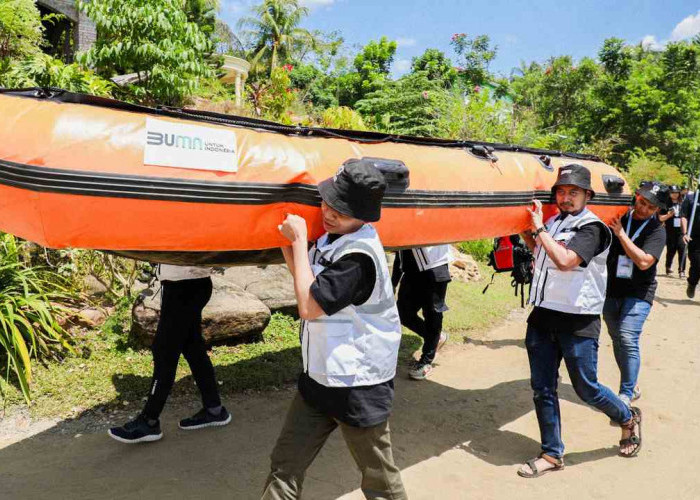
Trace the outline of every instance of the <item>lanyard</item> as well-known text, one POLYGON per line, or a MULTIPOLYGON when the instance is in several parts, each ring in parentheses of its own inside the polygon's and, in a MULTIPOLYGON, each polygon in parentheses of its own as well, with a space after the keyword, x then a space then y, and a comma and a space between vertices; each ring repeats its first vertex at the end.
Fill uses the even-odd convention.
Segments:
MULTIPOLYGON (((634 235, 630 237, 631 241, 634 242, 651 219, 652 218, 648 218, 637 230, 634 234, 634 235)), ((627 225, 626 232, 629 236, 629 232, 631 227, 632 216, 635 210, 631 210, 629 214, 627 225)))

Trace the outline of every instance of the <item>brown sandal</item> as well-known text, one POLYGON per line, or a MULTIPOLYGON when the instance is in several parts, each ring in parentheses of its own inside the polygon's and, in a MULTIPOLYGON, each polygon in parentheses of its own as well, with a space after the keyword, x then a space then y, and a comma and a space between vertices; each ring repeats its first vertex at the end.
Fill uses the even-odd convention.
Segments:
POLYGON ((619 455, 626 458, 631 458, 636 456, 640 451, 642 444, 642 413, 640 409, 636 407, 631 407, 632 417, 628 422, 620 425, 621 428, 628 429, 631 433, 630 437, 619 441, 620 448, 619 455), (630 445, 635 445, 631 452, 627 453, 622 452, 622 448, 630 445), (637 431, 634 430, 636 426, 637 431))
POLYGON ((538 457, 532 459, 527 461, 526 464, 532 472, 528 473, 520 469, 517 472, 518 475, 525 478, 536 478, 541 476, 549 472, 553 472, 561 470, 565 467, 563 459, 556 459, 548 455, 546 456, 549 458, 544 458, 545 452, 538 454, 538 457), (538 470, 535 464, 536 460, 542 458, 550 463, 554 467, 543 470, 538 470), (548 459, 557 460, 554 462, 548 459))

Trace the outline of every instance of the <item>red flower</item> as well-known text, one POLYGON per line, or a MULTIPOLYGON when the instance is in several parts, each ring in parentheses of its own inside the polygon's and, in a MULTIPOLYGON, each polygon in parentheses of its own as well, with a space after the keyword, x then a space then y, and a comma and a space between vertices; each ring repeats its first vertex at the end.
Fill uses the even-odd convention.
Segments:
POLYGON ((422 93, 422 97, 425 99, 428 99, 429 98, 429 94, 428 91, 423 91, 422 93))
POLYGON ((293 69, 293 65, 289 64, 285 64, 283 67, 284 70, 288 72, 291 72, 293 69))
POLYGON ((481 89, 482 88, 478 85, 475 85, 473 89, 474 93, 479 93, 481 89))

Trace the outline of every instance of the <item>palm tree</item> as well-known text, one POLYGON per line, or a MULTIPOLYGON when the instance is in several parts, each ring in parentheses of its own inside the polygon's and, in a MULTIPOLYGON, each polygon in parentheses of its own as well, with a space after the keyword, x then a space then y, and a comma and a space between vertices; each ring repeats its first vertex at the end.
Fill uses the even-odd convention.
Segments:
POLYGON ((288 62, 298 50, 310 46, 315 47, 316 39, 308 30, 298 27, 303 18, 309 14, 309 8, 299 6, 298 0, 263 0, 263 2, 252 9, 255 15, 251 17, 244 17, 238 23, 238 28, 249 28, 243 31, 245 36, 252 40, 252 57, 250 61, 253 67, 258 67, 264 60, 269 66, 269 73, 281 64, 288 62))

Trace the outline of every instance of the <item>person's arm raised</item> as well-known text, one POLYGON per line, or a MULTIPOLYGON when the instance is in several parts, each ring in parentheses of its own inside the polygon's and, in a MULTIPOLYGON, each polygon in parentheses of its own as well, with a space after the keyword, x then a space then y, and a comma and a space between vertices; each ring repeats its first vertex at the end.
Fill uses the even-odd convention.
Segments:
POLYGON ((566 271, 577 268, 584 260, 575 252, 558 243, 546 230, 540 231, 540 229, 544 228, 542 208, 542 203, 538 200, 533 201, 534 210, 528 209, 532 219, 533 230, 538 233, 534 241, 540 243, 549 257, 560 271, 566 271))
MULTIPOLYGON (((315 279, 309 262, 307 244, 307 231, 306 222, 302 217, 290 214, 279 227, 280 231, 291 243, 291 258, 288 265, 292 273, 300 318, 306 320, 313 320, 325 314, 312 295, 310 289, 315 279)), ((289 254, 285 254, 286 261, 289 254)))

